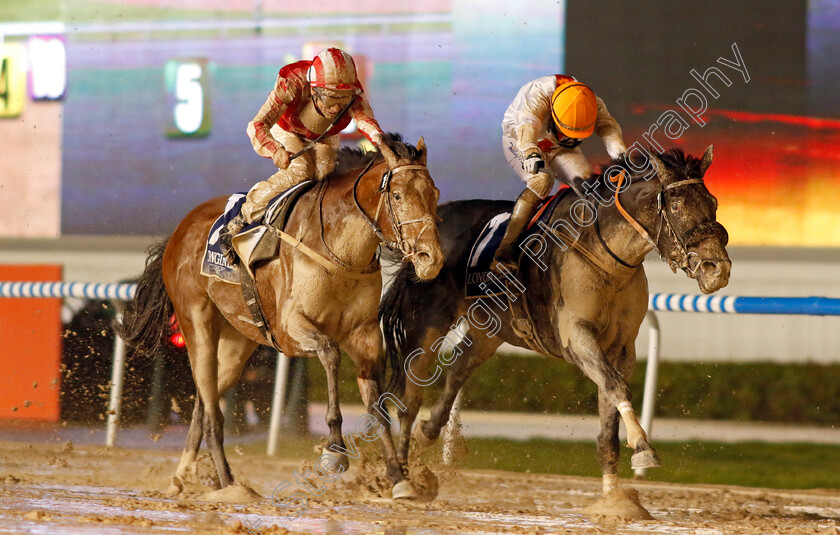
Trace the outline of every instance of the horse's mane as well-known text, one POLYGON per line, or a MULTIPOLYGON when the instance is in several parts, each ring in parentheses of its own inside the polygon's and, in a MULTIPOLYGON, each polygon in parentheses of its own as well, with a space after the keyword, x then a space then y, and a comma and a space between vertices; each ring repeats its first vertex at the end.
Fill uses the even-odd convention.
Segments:
MULTIPOLYGON (((633 171, 643 166, 647 158, 645 155, 636 152, 633 158, 628 158, 624 155, 611 161, 608 165, 604 166, 601 174, 593 173, 589 180, 597 180, 598 186, 595 190, 599 193, 604 193, 609 196, 613 194, 613 190, 608 190, 606 183, 609 179, 604 176, 607 171, 614 175, 616 167, 623 169, 632 181, 642 178, 647 171, 641 172, 633 171)), ((673 148, 663 152, 658 152, 648 149, 650 153, 656 155, 666 166, 682 176, 700 176, 700 165, 701 159, 687 154, 681 148, 673 148)))
MULTIPOLYGON (((364 151, 360 149, 355 149, 347 147, 343 147, 338 152, 339 160, 334 171, 336 175, 343 174, 366 166, 369 162, 384 159, 380 151, 364 151)), ((396 133, 387 133, 383 135, 383 142, 396 154, 398 158, 409 158, 413 160, 420 156, 420 151, 412 145, 403 142, 400 134, 396 133)))

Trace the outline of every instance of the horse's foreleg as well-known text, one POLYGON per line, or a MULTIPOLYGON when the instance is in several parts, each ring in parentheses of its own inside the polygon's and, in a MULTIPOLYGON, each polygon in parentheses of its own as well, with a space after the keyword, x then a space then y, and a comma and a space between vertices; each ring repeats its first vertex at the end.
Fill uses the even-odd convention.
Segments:
POLYGON ((398 460, 403 466, 407 466, 409 455, 409 451, 411 435, 411 430, 423 401, 423 387, 418 385, 412 381, 406 381, 405 391, 402 397, 402 402, 405 406, 405 410, 399 413, 400 429, 397 448, 397 456, 398 460))
POLYGON ((200 394, 197 390, 196 394, 194 408, 185 445, 177 468, 172 480, 168 493, 173 494, 177 494, 183 490, 183 478, 186 472, 195 462, 200 445, 203 433, 203 427, 204 409, 200 394))
POLYGON ((429 420, 421 423, 415 432, 415 436, 422 445, 429 445, 439 437, 443 428, 448 422, 452 408, 458 393, 476 368, 488 360, 501 343, 499 339, 488 337, 482 334, 474 339, 469 338, 469 345, 463 340, 454 349, 461 354, 445 356, 450 359, 455 355, 455 360, 448 367, 444 392, 432 408, 429 420))
MULTIPOLYGON (((624 418, 626 429, 628 419, 632 418, 642 435, 635 442, 630 442, 628 433, 628 442, 634 447, 634 453, 631 459, 631 465, 633 469, 642 468, 650 468, 659 467, 661 463, 653 447, 651 446, 647 435, 639 423, 631 406, 629 411, 625 411, 621 413, 624 418)), ((632 375, 636 362, 636 358, 634 341, 630 341, 622 350, 620 354, 619 359, 616 363, 616 368, 626 382, 632 375)))
POLYGON ((318 357, 326 373, 328 397, 325 421, 329 429, 329 438, 323 452, 337 458, 339 466, 335 467, 333 473, 341 473, 350 466, 346 454, 341 452, 347 451, 341 434, 343 420, 340 410, 338 384, 338 372, 341 359, 341 353, 337 342, 326 336, 306 317, 298 313, 289 317, 286 328, 289 335, 300 344, 301 348, 308 354, 315 353, 318 357))
POLYGON ((634 468, 643 468, 659 466, 659 461, 648 442, 646 434, 639 423, 631 403, 631 392, 624 378, 608 360, 599 346, 591 328, 583 322, 578 322, 570 329, 569 349, 572 360, 599 388, 599 395, 603 395, 607 402, 617 409, 626 428, 629 446, 635 450, 631 463, 634 468))
POLYGON ((421 336, 411 336, 413 332, 409 331, 410 338, 406 340, 405 348, 422 348, 423 352, 418 354, 406 363, 405 391, 402 397, 402 401, 406 409, 399 414, 400 428, 398 443, 398 459, 403 466, 407 466, 413 426, 422 403, 425 386, 431 383, 434 379, 429 377, 429 369, 436 356, 430 349, 433 342, 443 334, 439 330, 430 328, 421 336))
POLYGON ((318 351, 318 357, 326 372, 328 395, 327 411, 325 420, 329 430, 329 438, 325 449, 340 455, 339 460, 344 469, 349 465, 346 455, 339 453, 346 448, 341 433, 343 420, 340 408, 338 386, 338 371, 341 359, 341 354, 337 343, 326 338, 323 345, 318 351))
POLYGON ((349 351, 356 367, 357 381, 363 401, 368 412, 367 425, 357 421, 357 431, 362 439, 370 441, 380 437, 386 468, 386 475, 392 485, 392 497, 396 499, 416 497, 416 493, 406 477, 405 468, 398 460, 392 438, 390 417, 386 417, 387 409, 381 387, 384 376, 384 357, 381 333, 378 323, 372 323, 358 329, 351 334, 349 351))
POLYGON ((611 491, 617 489, 617 466, 620 454, 620 447, 618 434, 619 428, 619 413, 614 406, 599 389, 598 400, 598 407, 600 419, 600 432, 597 438, 597 446, 598 456, 602 469, 602 489, 605 496, 611 491))

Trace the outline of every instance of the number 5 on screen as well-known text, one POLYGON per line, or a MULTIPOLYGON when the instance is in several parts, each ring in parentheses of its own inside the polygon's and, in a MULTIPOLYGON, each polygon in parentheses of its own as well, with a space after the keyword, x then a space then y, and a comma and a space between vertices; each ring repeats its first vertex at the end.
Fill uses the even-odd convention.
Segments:
POLYGON ((209 94, 210 82, 210 66, 205 58, 168 60, 165 67, 165 80, 169 120, 166 129, 166 135, 171 138, 204 137, 210 133, 211 127, 211 111, 209 94))

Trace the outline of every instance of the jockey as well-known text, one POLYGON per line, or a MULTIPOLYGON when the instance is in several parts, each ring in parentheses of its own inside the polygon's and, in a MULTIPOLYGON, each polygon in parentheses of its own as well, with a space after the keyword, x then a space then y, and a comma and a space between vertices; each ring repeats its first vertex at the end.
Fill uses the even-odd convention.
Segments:
POLYGON ((361 133, 377 147, 381 143, 383 133, 375 119, 357 76, 355 64, 351 56, 338 48, 327 48, 311 61, 301 61, 290 64, 281 69, 273 89, 255 117, 248 125, 247 133, 257 154, 272 159, 279 171, 251 188, 239 216, 230 221, 221 233, 222 249, 230 258, 231 240, 244 226, 261 219, 271 198, 307 179, 322 180, 335 168, 340 141, 340 132, 354 119, 361 133))
POLYGON ((550 75, 533 80, 523 86, 505 112, 502 124, 503 136, 503 149, 510 166, 527 187, 517 199, 505 234, 493 260, 512 270, 516 267, 515 243, 535 213, 539 204, 550 192, 555 178, 568 184, 583 198, 580 183, 592 174, 592 169, 578 145, 594 132, 602 139, 610 158, 619 158, 626 150, 620 126, 609 113, 602 99, 596 97, 590 88, 570 76, 550 75))

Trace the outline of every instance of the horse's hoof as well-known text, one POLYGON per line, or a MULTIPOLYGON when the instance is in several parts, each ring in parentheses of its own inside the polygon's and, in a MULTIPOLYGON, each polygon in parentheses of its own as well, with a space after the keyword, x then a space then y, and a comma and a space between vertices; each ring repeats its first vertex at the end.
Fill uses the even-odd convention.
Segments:
POLYGON ((171 497, 180 494, 183 490, 183 485, 179 478, 173 477, 173 478, 169 486, 165 492, 166 495, 171 497))
POLYGON ((417 499, 418 495, 410 481, 405 479, 395 484, 392 490, 392 499, 397 500, 412 500, 417 499))
POLYGON ((631 458, 631 465, 632 469, 640 469, 653 468, 661 466, 661 462, 653 449, 645 449, 634 453, 631 458))
POLYGON ((415 426, 412 434, 417 442, 421 449, 427 449, 434 445, 437 439, 432 439, 426 436, 423 431, 422 428, 426 421, 420 419, 415 426))
POLYGON ((412 476, 413 481, 418 494, 417 499, 422 502, 429 502, 433 500, 437 497, 439 488, 439 482, 437 477, 426 465, 422 465, 413 471, 412 476))
POLYGON ((261 495, 248 486, 240 484, 231 484, 226 487, 206 493, 199 497, 199 500, 208 502, 221 503, 244 504, 257 502, 263 499, 261 495))
POLYGON ((328 455, 334 458, 338 461, 337 466, 333 462, 334 467, 330 470, 323 470, 323 475, 328 476, 336 475, 344 472, 349 469, 349 458, 343 453, 330 450, 328 446, 324 446, 322 450, 322 455, 328 455))

